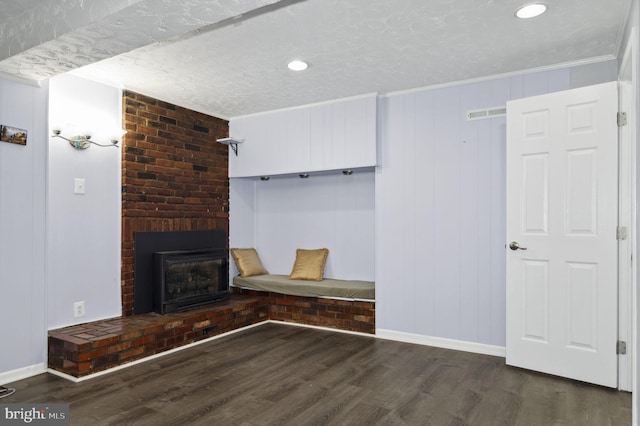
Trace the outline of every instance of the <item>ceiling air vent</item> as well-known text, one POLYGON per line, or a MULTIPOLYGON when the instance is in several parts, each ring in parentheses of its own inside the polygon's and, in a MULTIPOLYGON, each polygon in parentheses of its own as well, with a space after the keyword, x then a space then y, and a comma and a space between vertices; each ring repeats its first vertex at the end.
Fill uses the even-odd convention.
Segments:
POLYGON ((506 107, 496 107, 492 108, 473 110, 467 112, 467 120, 474 120, 487 119, 506 116, 506 107))

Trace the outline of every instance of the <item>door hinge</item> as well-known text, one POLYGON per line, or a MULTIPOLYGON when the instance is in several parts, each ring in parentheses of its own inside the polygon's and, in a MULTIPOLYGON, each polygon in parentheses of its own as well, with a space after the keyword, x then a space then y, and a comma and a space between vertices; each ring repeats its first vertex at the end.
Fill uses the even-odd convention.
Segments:
POLYGON ((616 354, 620 355, 624 355, 627 353, 626 342, 624 341, 617 341, 616 348, 616 354))
POLYGON ((619 240, 626 240, 627 238, 627 228, 624 226, 620 227, 617 227, 616 230, 616 239, 619 240))
POLYGON ((627 116, 626 112, 618 112, 617 115, 617 123, 618 127, 622 127, 626 125, 627 125, 627 116))

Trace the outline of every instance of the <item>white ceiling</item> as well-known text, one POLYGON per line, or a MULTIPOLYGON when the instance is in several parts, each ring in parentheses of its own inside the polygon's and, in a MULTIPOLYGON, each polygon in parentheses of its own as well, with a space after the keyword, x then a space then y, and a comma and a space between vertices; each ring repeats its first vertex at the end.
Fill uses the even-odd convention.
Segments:
POLYGON ((75 69, 78 75, 115 85, 211 115, 225 118, 373 92, 384 93, 573 62, 585 62, 612 59, 616 56, 631 0, 546 0, 550 10, 540 17, 529 20, 514 19, 514 10, 527 0, 125 0, 0 0, 0 75, 31 83, 75 69), (310 62, 309 70, 296 74, 285 67, 294 57, 310 62))

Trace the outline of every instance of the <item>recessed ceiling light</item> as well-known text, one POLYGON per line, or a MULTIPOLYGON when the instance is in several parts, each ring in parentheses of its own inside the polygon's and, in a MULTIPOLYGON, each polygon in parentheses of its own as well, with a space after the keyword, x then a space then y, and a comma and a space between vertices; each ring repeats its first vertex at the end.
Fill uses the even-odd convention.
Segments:
POLYGON ((522 19, 526 19, 536 17, 542 14, 547 10, 547 5, 540 3, 535 3, 531 4, 528 4, 521 7, 515 12, 516 17, 522 19))
POLYGON ((294 60, 290 62, 287 65, 290 70, 295 71, 302 71, 307 69, 309 65, 305 62, 300 60, 294 60))

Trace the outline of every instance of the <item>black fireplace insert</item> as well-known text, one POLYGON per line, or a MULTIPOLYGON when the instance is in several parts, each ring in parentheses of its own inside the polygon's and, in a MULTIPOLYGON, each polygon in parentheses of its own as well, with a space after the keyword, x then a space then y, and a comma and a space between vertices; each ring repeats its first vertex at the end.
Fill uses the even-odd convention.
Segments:
POLYGON ((187 250, 154 252, 154 310, 162 314, 195 308, 218 301, 229 299, 230 295, 228 277, 228 253, 226 249, 212 249, 208 250, 187 250))
MULTIPOLYGON (((160 308, 156 305, 155 260, 155 253, 175 251, 202 251, 221 250, 220 253, 224 252, 224 257, 228 263, 227 233, 223 230, 198 230, 194 231, 167 231, 135 232, 134 259, 134 314, 142 314, 155 311, 160 312, 160 308)), ((221 286, 228 285, 228 274, 223 271, 221 273, 226 281, 220 283, 221 286)))

